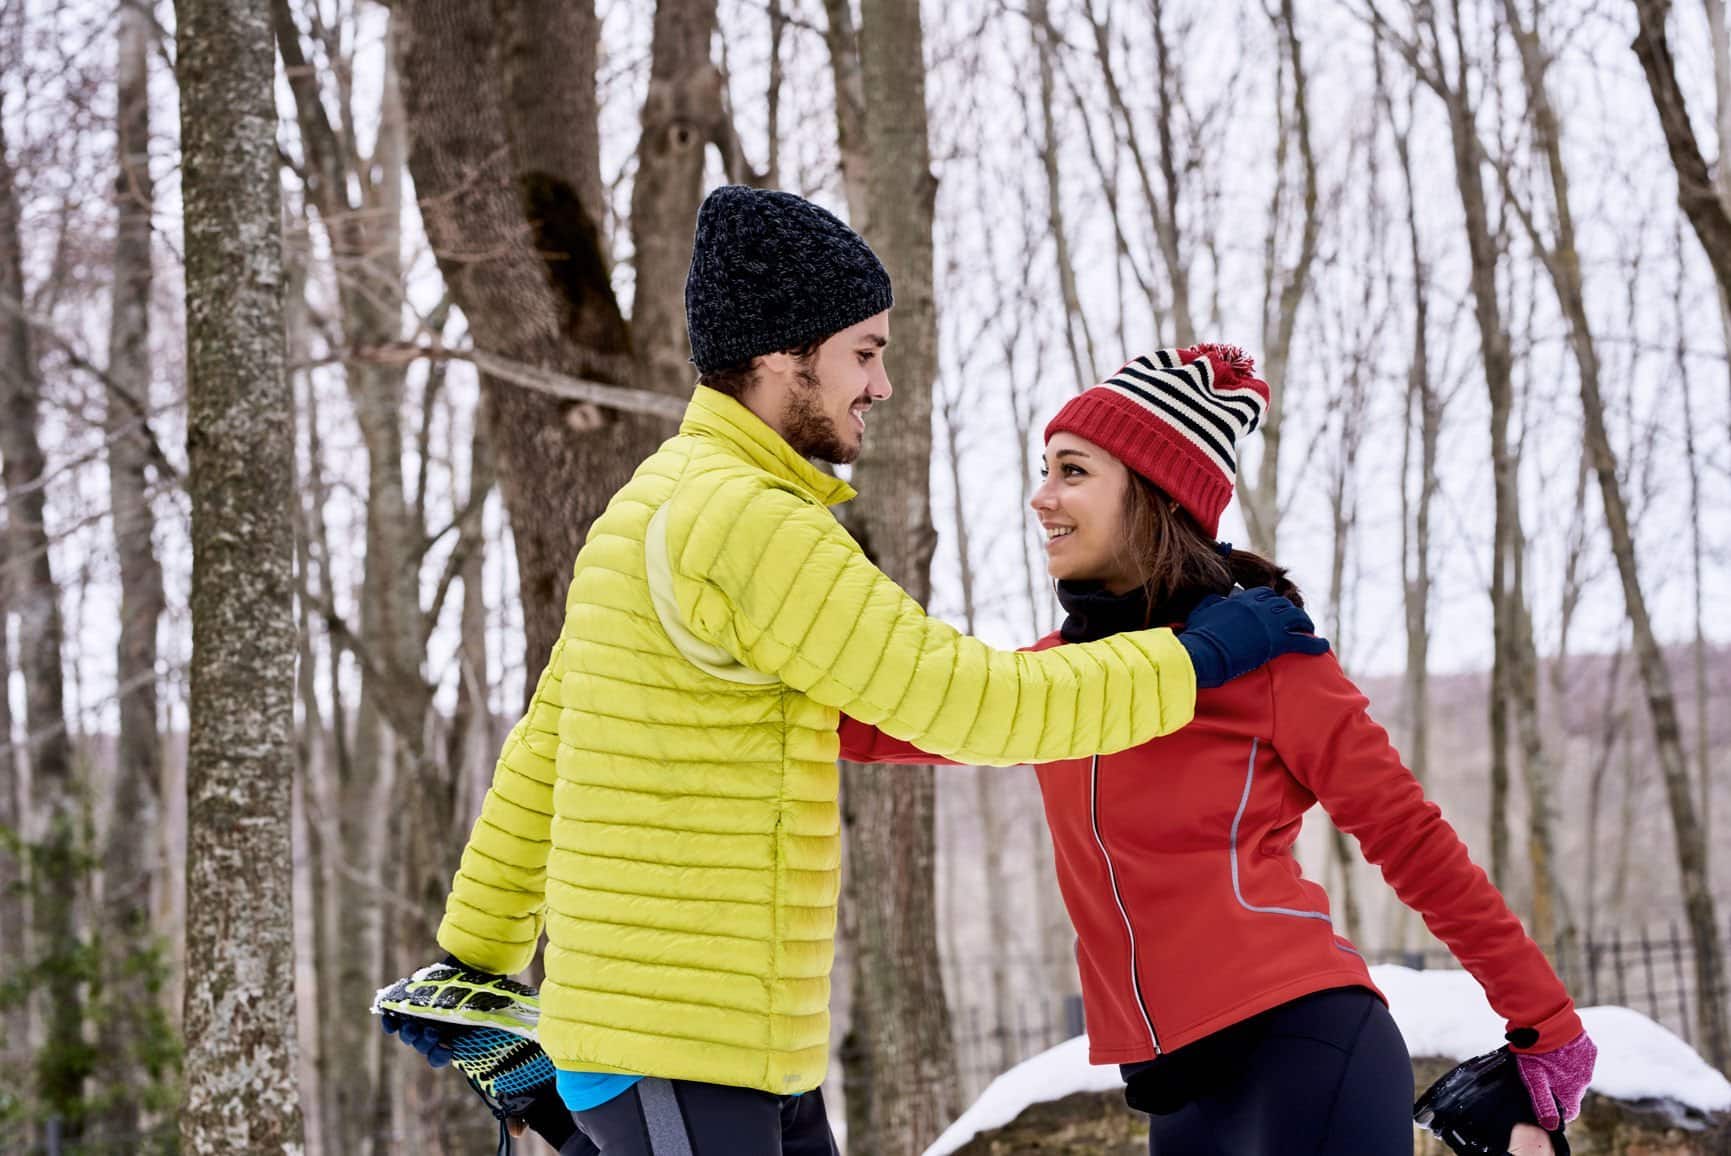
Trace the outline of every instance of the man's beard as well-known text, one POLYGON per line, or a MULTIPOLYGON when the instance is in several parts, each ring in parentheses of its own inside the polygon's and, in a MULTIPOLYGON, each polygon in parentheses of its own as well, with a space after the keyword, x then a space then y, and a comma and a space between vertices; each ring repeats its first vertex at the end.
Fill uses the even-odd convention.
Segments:
POLYGON ((846 444, 831 418, 821 408, 823 391, 817 376, 808 365, 801 365, 795 371, 796 388, 791 395, 785 418, 785 438, 795 451, 804 457, 833 464, 848 464, 857 458, 861 447, 846 444))

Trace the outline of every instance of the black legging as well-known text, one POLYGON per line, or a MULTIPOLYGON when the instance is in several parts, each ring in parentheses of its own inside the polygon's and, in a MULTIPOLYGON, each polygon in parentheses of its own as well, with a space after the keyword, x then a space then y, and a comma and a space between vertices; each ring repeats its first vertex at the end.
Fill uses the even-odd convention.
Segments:
POLYGON ((561 1151, 561 1156, 630 1156, 837 1156, 820 1088, 801 1095, 780 1096, 750 1089, 677 1080, 644 1079, 605 1105, 573 1114, 578 1130, 561 1151))
POLYGON ((1407 1048, 1384 1004, 1363 987, 1319 992, 1280 1006, 1151 1062, 1124 1066, 1129 1104, 1151 1114, 1149 1152, 1156 1156, 1412 1156, 1413 1074, 1407 1048))

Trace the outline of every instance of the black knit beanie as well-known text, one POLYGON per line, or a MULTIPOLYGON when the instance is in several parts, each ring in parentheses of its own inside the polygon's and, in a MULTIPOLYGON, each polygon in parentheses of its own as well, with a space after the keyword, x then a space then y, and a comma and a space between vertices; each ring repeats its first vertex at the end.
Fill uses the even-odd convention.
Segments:
POLYGON ((691 360, 701 374, 745 363, 752 358, 818 341, 888 309, 894 304, 889 276, 874 252, 856 232, 820 206, 789 193, 734 185, 717 188, 699 208, 692 258, 685 291, 691 360))

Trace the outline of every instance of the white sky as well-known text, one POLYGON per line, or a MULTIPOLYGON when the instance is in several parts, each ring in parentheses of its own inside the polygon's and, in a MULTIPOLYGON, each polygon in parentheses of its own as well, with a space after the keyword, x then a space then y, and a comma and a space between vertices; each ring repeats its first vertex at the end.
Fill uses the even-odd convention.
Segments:
MULTIPOLYGON (((978 1, 926 5, 932 145, 939 181, 937 257, 942 363, 937 397, 960 399, 963 494, 953 494, 944 462, 933 462, 934 613, 961 618, 952 503, 968 511, 982 636, 1019 645, 1054 620, 1050 601, 1028 607, 1021 553, 1032 541, 1015 480, 1034 460, 1011 430, 1010 383, 1034 393, 1039 425, 1074 390, 1046 225, 1028 25, 1014 10, 978 1), (1029 230, 1041 245, 1025 279, 1020 263, 1029 230), (1013 301, 1025 280, 1031 309, 1018 317, 1013 301)), ((1281 558, 1309 594, 1319 623, 1342 607, 1337 643, 1355 672, 1390 673, 1405 661, 1401 607, 1400 418, 1410 336, 1404 202, 1389 140, 1373 113, 1369 36, 1345 2, 1299 6, 1327 218, 1287 380, 1272 383, 1288 403, 1281 558), (1355 349, 1374 367, 1354 485, 1358 514, 1344 592, 1329 592, 1328 473, 1337 458, 1331 402, 1355 349), (1370 317, 1359 306, 1366 279, 1374 281, 1370 317), (1394 303, 1379 333, 1373 324, 1386 299, 1394 303)), ((1627 6, 1570 1, 1552 88, 1562 111, 1583 259, 1648 596, 1662 640, 1684 642, 1693 631, 1676 310, 1678 216, 1674 182, 1630 41, 1627 6)), ((9 13, 25 18, 26 67, 0 70, 8 143, 26 195, 27 280, 44 281, 68 192, 82 190, 70 226, 86 230, 76 279, 94 306, 57 306, 56 326, 102 362, 112 40, 102 29, 108 7, 21 0, 9 13), (81 83, 94 89, 81 119, 66 112, 81 83)), ((1414 129, 1423 247, 1430 266, 1432 363, 1449 394, 1434 522, 1432 669, 1449 672, 1487 664, 1490 509, 1488 425, 1447 134, 1435 98, 1420 90, 1414 129)), ((1262 236, 1272 189, 1274 36, 1257 3, 1176 0, 1174 41, 1192 108, 1230 104, 1208 131, 1203 171, 1186 174, 1186 225, 1194 234, 1202 212, 1219 222, 1220 265, 1197 259, 1192 293, 1199 319, 1217 299, 1221 318, 1202 335, 1260 351, 1262 236)), ((1504 277, 1524 399, 1523 514, 1532 542, 1528 581, 1542 651, 1554 651, 1580 435, 1574 376, 1549 286, 1518 235, 1504 277)), ((76 690, 85 728, 111 726, 115 585, 99 457, 50 486, 57 566, 77 644, 76 690)), ((1100 375, 1160 340, 1113 258, 1112 228, 1079 113, 1059 81, 1063 205, 1100 375)), ((1727 563, 1731 382, 1712 284, 1693 234, 1681 229, 1683 335, 1702 456, 1708 605, 1731 594, 1727 563)), ((819 3, 789 0, 789 10, 811 28, 789 27, 782 115, 784 183, 842 213, 819 3)), ((158 439, 178 458, 183 437, 171 394, 178 377, 179 215, 173 83, 156 61, 158 439)), ((603 167, 620 213, 627 204, 650 36, 648 4, 603 0, 603 167)), ((755 0, 721 0, 734 111, 753 164, 764 164, 767 20, 755 0)), ((1624 634, 1622 601, 1593 486, 1588 490, 1588 583, 1570 646, 1609 651, 1624 634)), ((430 518, 437 526, 462 496, 475 385, 466 367, 454 364, 433 444, 455 452, 431 471, 430 518)), ((94 392, 87 378, 54 372, 44 435, 56 464, 93 449, 94 392)), ((169 569, 171 613, 163 632, 165 667, 181 668, 187 647, 185 498, 163 495, 158 543, 169 569)), ((500 710, 520 702, 523 658, 509 557, 489 559, 500 710)), ((330 459, 350 487, 365 483, 341 380, 328 369, 309 374, 330 459)), ((1711 150, 1711 93, 1698 8, 1681 4, 1674 39, 1704 144, 1711 150)), ((1104 99, 1075 0, 1055 0, 1052 14, 1073 46, 1067 58, 1094 133, 1105 131, 1104 99)), ((358 29, 357 105, 365 138, 378 88, 385 13, 369 6, 358 29)), ((1118 62, 1127 97, 1152 147, 1153 63, 1145 50, 1118 62)), ((414 305, 429 308, 441 287, 419 234, 408 238, 414 305)), ((361 508, 353 493, 339 493, 328 512, 335 541, 359 541, 361 508)), ((429 655, 429 671, 449 670, 456 595, 429 655)), ((612 221, 619 293, 630 301, 629 236, 612 221)), ((1140 41, 1145 5, 1112 2, 1113 19, 1140 41)), ((1138 196, 1129 164, 1119 157, 1119 195, 1132 210, 1138 196)), ((1147 223, 1134 214, 1125 223, 1147 268, 1147 223)), ((1247 542, 1236 505, 1223 521, 1222 538, 1247 542)), ((285 142, 294 140, 288 94, 279 83, 285 142)), ((425 368, 416 369, 406 407, 413 421, 425 368)), ((1502 65, 1516 111, 1518 82, 1505 48, 1502 65)), ((328 271, 316 270, 313 296, 329 300, 328 271)), ((1709 638, 1727 640, 1723 616, 1708 615, 1709 638)), ((1391 65, 1400 106, 1406 80, 1391 65)))

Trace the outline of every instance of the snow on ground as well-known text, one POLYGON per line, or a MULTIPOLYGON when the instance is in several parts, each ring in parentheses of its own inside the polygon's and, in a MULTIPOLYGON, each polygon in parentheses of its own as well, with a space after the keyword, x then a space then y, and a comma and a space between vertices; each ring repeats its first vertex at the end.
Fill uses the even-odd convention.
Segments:
MULTIPOLYGON (((1588 1031, 1600 1049, 1592 1090, 1623 1100, 1668 1097, 1706 1112, 1731 1110, 1731 1084, 1670 1031, 1635 1011, 1621 1007, 1595 1007, 1580 1012, 1588 1031)), ((1388 965, 1372 968, 1372 977, 1390 1001, 1391 1009, 1412 1054, 1466 1059, 1502 1045, 1503 1021, 1492 1012, 1479 985, 1466 972, 1450 970, 1419 971, 1388 965)), ((949 1156, 977 1134, 1010 1123, 1030 1104, 1055 1100, 1081 1091, 1109 1091, 1122 1087, 1116 1065, 1089 1066, 1085 1037, 1075 1037, 1002 1073, 963 1114, 926 1151, 925 1156, 949 1156)))

